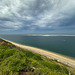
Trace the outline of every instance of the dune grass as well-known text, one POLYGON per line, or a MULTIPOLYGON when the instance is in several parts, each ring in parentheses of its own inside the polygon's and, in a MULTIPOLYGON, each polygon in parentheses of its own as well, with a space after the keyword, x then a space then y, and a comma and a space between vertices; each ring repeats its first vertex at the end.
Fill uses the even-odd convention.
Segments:
POLYGON ((26 72, 27 74, 28 75, 69 75, 68 69, 66 69, 66 68, 56 64, 50 61, 45 59, 42 57, 41 56, 41 55, 33 53, 32 52, 20 49, 19 49, 10 43, 8 43, 4 41, 0 41, 0 75, 2 75, 2 73, 7 73, 5 74, 10 75, 14 74, 15 75, 19 75, 20 72, 26 72))

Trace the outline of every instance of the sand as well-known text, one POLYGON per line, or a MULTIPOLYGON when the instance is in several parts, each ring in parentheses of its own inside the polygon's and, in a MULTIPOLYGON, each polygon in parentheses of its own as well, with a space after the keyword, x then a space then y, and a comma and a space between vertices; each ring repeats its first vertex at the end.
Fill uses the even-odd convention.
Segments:
POLYGON ((45 56, 51 59, 56 60, 59 62, 60 62, 73 68, 75 68, 75 59, 72 59, 68 57, 58 54, 53 52, 47 51, 46 50, 33 47, 20 44, 7 40, 4 41, 7 41, 15 45, 16 46, 17 46, 25 50, 31 51, 32 52, 37 53, 41 55, 45 56))
POLYGON ((44 35, 32 34, 26 34, 26 36, 70 36, 75 37, 75 35, 44 35))

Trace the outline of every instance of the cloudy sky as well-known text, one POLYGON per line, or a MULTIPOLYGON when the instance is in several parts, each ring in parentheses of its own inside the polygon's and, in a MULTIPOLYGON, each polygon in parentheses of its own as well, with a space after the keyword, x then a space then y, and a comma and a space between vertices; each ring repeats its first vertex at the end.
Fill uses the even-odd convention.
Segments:
POLYGON ((0 0, 0 34, 75 34, 75 0, 0 0))

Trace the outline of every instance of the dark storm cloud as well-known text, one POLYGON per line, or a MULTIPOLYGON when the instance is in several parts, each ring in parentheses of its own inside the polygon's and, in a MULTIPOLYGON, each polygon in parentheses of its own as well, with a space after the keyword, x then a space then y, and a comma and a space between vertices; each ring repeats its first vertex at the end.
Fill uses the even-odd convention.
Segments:
POLYGON ((74 22, 75 18, 75 1, 73 0, 0 0, 0 31, 3 31, 3 29, 7 31, 8 29, 8 31, 11 30, 9 31, 13 30, 13 31, 15 30, 20 31, 18 30, 22 31, 20 30, 24 31, 27 30, 25 31, 29 30, 32 31, 30 30, 37 32, 37 31, 40 32, 37 30, 46 31, 50 31, 54 30, 52 31, 59 29, 70 29, 71 26, 71 29, 75 27, 75 20, 74 22))

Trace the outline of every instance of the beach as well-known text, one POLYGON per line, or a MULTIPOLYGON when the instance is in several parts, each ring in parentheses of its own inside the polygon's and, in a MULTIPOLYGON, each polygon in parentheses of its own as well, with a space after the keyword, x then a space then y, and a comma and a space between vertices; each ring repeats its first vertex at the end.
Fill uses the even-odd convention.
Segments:
POLYGON ((73 68, 75 68, 75 59, 72 59, 68 57, 58 54, 53 52, 47 51, 46 50, 33 47, 20 44, 7 40, 3 39, 6 41, 12 43, 12 44, 25 50, 26 50, 39 54, 47 57, 48 58, 55 60, 57 60, 57 61, 69 66, 73 68))
POLYGON ((28 34, 25 36, 72 36, 73 37, 74 36, 75 38, 75 35, 44 35, 32 34, 28 34))

